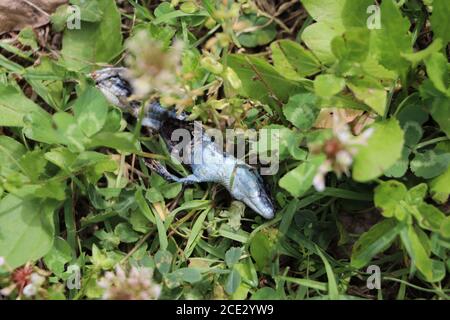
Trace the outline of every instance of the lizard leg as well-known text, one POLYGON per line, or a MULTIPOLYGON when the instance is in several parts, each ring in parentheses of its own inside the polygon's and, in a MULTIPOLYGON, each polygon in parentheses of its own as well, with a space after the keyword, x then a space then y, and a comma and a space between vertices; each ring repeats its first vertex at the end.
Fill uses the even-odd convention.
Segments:
POLYGON ((150 168, 151 170, 156 172, 166 180, 173 182, 178 182, 187 185, 189 185, 202 182, 207 182, 203 180, 192 174, 186 177, 182 178, 180 178, 170 173, 165 166, 164 166, 159 162, 155 160, 146 160, 145 162, 146 166, 150 168))

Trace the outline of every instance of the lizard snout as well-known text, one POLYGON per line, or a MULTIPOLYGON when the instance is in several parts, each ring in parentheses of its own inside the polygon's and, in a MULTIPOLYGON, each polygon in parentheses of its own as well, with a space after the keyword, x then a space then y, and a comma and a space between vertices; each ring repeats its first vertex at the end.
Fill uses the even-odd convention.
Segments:
POLYGON ((264 191, 257 196, 250 197, 246 198, 243 199, 244 204, 245 203, 257 213, 267 219, 271 219, 274 217, 275 211, 274 207, 270 198, 264 191))

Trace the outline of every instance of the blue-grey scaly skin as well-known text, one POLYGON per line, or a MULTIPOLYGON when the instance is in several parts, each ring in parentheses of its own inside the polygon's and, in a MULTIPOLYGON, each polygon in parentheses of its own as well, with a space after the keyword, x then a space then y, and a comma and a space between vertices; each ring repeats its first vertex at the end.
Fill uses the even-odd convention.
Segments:
MULTIPOLYGON (((167 180, 188 184, 204 182, 211 182, 218 183, 225 187, 235 199, 243 202, 253 210, 265 218, 270 219, 274 217, 275 210, 271 200, 266 191, 261 177, 256 170, 237 158, 219 149, 208 135, 203 132, 193 145, 191 159, 192 174, 184 178, 180 178, 172 174, 160 163, 154 160, 149 161, 147 165, 167 180), (193 152, 199 152, 195 156, 193 152)), ((131 96, 131 88, 125 78, 126 68, 107 68, 94 72, 92 76, 96 82, 97 87, 101 90, 109 102, 138 117, 140 106, 135 102, 130 103, 126 100, 131 96)), ((165 123, 170 123, 171 120, 186 121, 187 115, 168 110, 160 106, 156 101, 145 107, 142 124, 155 132, 159 131, 165 123)))

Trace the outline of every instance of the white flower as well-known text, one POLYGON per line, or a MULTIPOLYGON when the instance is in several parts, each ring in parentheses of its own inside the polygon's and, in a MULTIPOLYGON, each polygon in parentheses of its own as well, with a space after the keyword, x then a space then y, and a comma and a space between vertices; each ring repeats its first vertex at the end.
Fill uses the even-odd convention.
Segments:
POLYGON ((45 278, 42 276, 36 273, 32 273, 30 277, 30 280, 31 284, 35 285, 37 288, 41 287, 44 282, 45 282, 45 278))
POLYGON ((348 168, 353 162, 353 158, 351 154, 347 151, 345 150, 340 150, 336 155, 336 162, 341 166, 344 168, 348 168))
POLYGON ((141 31, 128 40, 127 44, 130 54, 126 60, 127 65, 130 67, 127 78, 129 78, 135 94, 136 98, 144 99, 155 93, 164 96, 174 96, 182 98, 188 93, 179 81, 182 74, 182 60, 183 44, 180 40, 174 41, 173 45, 169 48, 165 48, 162 42, 154 40, 147 31, 141 31))
POLYGON ((313 185, 318 192, 323 192, 325 189, 325 176, 322 174, 316 174, 313 180, 313 185))
POLYGON ((158 299, 161 292, 161 286, 153 282, 153 270, 146 268, 139 268, 133 267, 127 272, 119 266, 117 266, 115 272, 106 272, 104 276, 98 282, 99 287, 104 289, 103 299, 114 300, 118 299, 123 300, 143 300, 158 299))
POLYGON ((32 297, 37 293, 37 289, 38 289, 34 284, 30 283, 31 284, 26 285, 23 290, 23 294, 27 297, 32 297))
POLYGON ((5 263, 5 258, 1 256, 0 257, 0 267, 4 265, 5 263))
POLYGON ((331 166, 330 161, 326 160, 319 168, 318 171, 314 177, 313 181, 313 185, 318 192, 323 192, 325 189, 325 177, 328 172, 331 171, 331 166))
POLYGON ((354 156, 358 153, 358 146, 367 144, 368 140, 374 132, 373 128, 367 129, 358 136, 353 135, 349 126, 340 116, 338 112, 333 113, 333 128, 332 126, 333 137, 326 141, 320 145, 311 145, 310 147, 311 153, 326 154, 326 161, 319 167, 318 171, 313 180, 313 184, 316 190, 320 192, 325 190, 325 178, 328 172, 334 171, 339 178, 344 174, 349 175, 354 156))
POLYGON ((0 291, 0 295, 7 296, 8 296, 16 289, 16 285, 17 284, 13 283, 7 287, 1 289, 0 291))

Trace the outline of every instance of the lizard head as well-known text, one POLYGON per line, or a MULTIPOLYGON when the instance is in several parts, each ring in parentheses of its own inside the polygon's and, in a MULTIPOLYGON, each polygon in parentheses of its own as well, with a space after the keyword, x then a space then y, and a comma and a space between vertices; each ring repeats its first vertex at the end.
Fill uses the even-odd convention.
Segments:
POLYGON ((271 199, 264 187, 264 183, 261 177, 254 168, 244 165, 246 166, 238 166, 232 180, 232 193, 235 198, 243 202, 257 213, 267 219, 272 219, 275 213, 275 209, 271 199))
POLYGON ((126 74, 127 72, 125 68, 105 68, 103 69, 97 70, 90 74, 90 77, 94 80, 97 87, 103 94, 108 101, 112 104, 126 111, 132 111, 130 107, 135 105, 137 103, 133 101, 128 101, 131 96, 133 91, 130 83, 127 78, 126 74))

